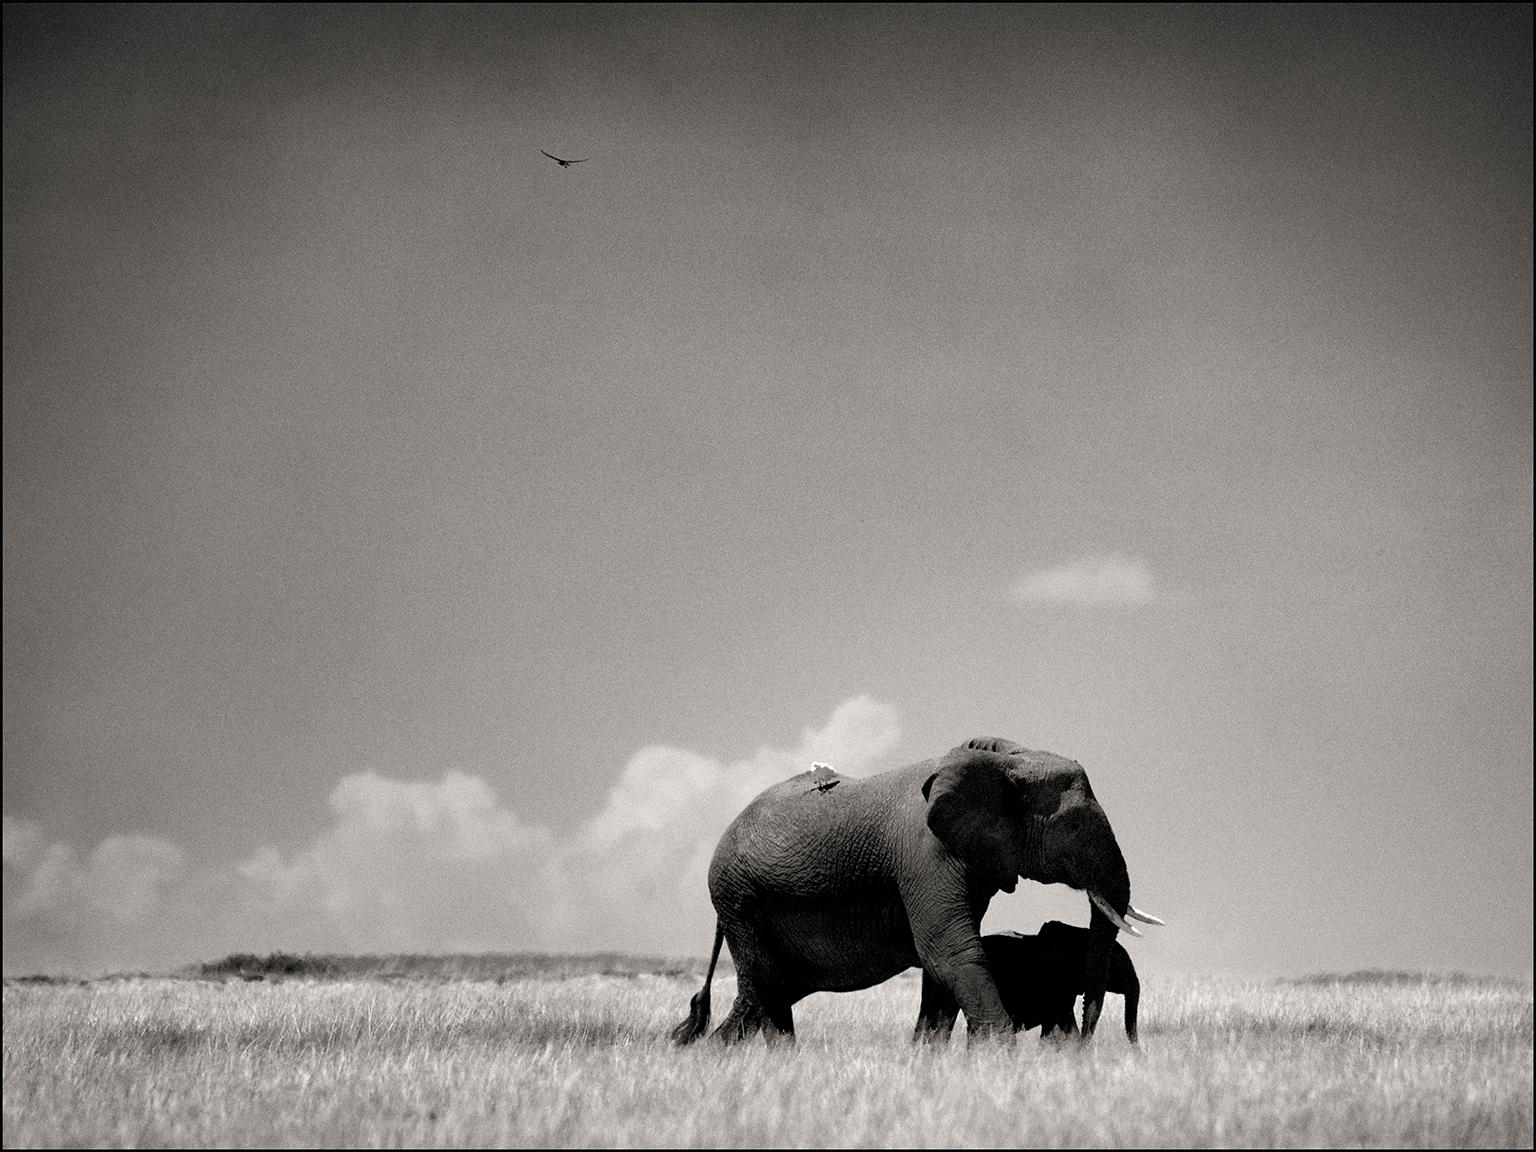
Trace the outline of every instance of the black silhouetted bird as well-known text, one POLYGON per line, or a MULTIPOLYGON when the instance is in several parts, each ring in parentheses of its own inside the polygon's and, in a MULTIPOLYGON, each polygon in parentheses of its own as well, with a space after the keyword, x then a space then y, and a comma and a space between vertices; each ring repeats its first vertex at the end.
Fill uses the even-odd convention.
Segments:
POLYGON ((555 156, 540 148, 541 153, 553 160, 562 167, 568 167, 576 163, 586 162, 589 158, 585 158, 569 160, 555 156))

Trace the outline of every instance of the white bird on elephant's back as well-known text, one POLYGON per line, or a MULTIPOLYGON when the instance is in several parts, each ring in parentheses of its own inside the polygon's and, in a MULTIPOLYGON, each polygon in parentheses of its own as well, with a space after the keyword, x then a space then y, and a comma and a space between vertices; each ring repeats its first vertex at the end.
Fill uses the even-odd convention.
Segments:
POLYGON ((819 791, 825 791, 837 785, 839 781, 839 777, 829 764, 814 761, 812 768, 812 782, 819 791))

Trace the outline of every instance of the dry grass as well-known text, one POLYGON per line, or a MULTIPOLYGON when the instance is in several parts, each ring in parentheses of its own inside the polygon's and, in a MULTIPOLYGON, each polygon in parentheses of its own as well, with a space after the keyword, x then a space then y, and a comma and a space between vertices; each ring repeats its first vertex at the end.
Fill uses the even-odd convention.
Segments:
MULTIPOLYGON (((1116 997, 1092 1049, 1047 1045, 1030 1033, 1014 1047, 919 1049, 907 1042, 919 994, 914 973, 863 994, 813 997, 797 1008, 797 1046, 674 1049, 663 1040, 697 986, 692 976, 594 973, 554 979, 528 973, 509 979, 141 979, 76 984, 10 983, 4 989, 4 1146, 78 1145, 313 1146, 1184 1146, 1239 1145, 1531 1146, 1532 1138, 1532 994, 1528 985, 1408 980, 1266 984, 1208 979, 1146 982, 1140 1053, 1124 1042, 1116 997)), ((729 1003, 733 982, 716 978, 717 1016, 729 1003)))

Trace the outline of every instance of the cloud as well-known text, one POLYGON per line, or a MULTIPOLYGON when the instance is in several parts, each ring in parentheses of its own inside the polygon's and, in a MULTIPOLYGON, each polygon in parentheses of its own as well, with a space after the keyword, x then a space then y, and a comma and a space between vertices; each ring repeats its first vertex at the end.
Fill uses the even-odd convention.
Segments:
POLYGON ((1151 602, 1157 594, 1150 566, 1142 559, 1117 555, 1086 556, 1065 564, 1024 575, 1011 588, 1011 597, 1019 601, 1094 604, 1134 604, 1151 602))
POLYGON ((437 780, 395 780, 367 770, 342 777, 329 795, 329 822, 308 842, 286 852, 270 845, 222 868, 189 875, 180 849, 153 836, 108 837, 82 862, 68 845, 52 843, 34 822, 5 816, 6 963, 70 969, 101 965, 184 963, 237 950, 357 951, 608 950, 687 955, 707 949, 715 922, 705 882, 710 856, 727 823, 761 790, 824 759, 853 776, 873 771, 901 737, 897 712, 866 695, 841 703, 822 726, 806 728, 792 748, 761 747, 750 756, 727 761, 665 744, 642 747, 623 763, 601 807, 564 834, 518 817, 481 777, 450 769, 437 780))
POLYGON ((77 925, 95 918, 126 926, 140 923, 155 913, 162 900, 162 890, 182 873, 186 863, 183 851, 169 841, 146 835, 117 835, 105 838, 83 862, 69 845, 50 841, 34 821, 3 816, 4 864, 8 876, 5 886, 5 923, 35 920, 77 925))
POLYGON ((33 870, 46 854, 48 846, 43 830, 33 821, 13 817, 7 814, 0 818, 0 826, 3 830, 0 841, 3 846, 3 861, 6 868, 26 872, 33 870))
POLYGON ((804 729, 799 744, 789 749, 761 748, 750 757, 726 763, 682 749, 660 746, 644 747, 629 759, 600 811, 584 823, 557 859, 557 873, 566 887, 564 900, 550 904, 547 926, 552 947, 594 947, 665 953, 692 952, 706 946, 714 925, 707 893, 707 868, 715 846, 726 826, 753 797, 770 785, 809 768, 814 760, 823 760, 852 775, 868 774, 900 739, 899 719, 894 709, 863 695, 840 704, 823 727, 804 729))
POLYGON ((525 917, 551 853, 552 838, 547 829, 521 822, 480 778, 450 770, 438 782, 398 781, 367 771, 343 777, 328 797, 333 821, 309 844, 287 857, 274 848, 264 848, 237 866, 248 911, 295 946, 342 948, 361 951, 413 949, 443 951, 493 946, 493 940, 524 940, 529 933, 525 917))

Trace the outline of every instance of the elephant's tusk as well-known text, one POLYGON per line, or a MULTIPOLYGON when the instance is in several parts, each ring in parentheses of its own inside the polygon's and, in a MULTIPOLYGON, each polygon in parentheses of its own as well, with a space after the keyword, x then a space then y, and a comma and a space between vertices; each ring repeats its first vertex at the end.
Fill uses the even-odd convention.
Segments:
POLYGON ((1126 922, 1107 900, 1096 892, 1090 890, 1088 894, 1090 899, 1099 910, 1120 930, 1132 936, 1141 937, 1142 933, 1133 926, 1126 922))
POLYGON ((1138 909, 1133 905, 1128 905, 1127 915, 1132 918, 1136 919, 1149 924, 1165 926, 1165 921, 1155 916, 1149 914, 1138 909))

